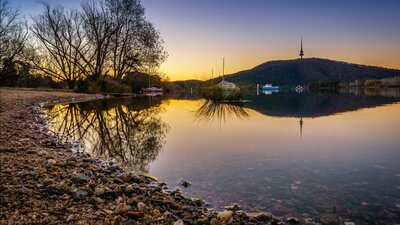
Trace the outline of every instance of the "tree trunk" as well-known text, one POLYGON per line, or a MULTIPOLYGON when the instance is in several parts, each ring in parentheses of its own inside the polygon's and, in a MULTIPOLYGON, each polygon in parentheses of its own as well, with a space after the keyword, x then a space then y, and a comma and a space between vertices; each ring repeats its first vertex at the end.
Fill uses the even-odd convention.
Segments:
POLYGON ((75 87, 75 85, 76 81, 74 80, 69 80, 67 81, 68 85, 69 90, 70 89, 74 89, 75 87))

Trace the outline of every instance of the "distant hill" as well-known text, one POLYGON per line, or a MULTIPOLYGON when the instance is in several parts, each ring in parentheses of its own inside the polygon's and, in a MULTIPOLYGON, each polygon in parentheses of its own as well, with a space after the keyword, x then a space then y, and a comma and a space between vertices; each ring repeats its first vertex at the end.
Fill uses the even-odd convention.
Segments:
MULTIPOLYGON (((225 76, 226 80, 240 84, 262 84, 269 83, 275 85, 288 85, 307 84, 320 81, 328 81, 351 82, 357 80, 378 79, 390 77, 400 76, 400 70, 371 66, 361 65, 337 61, 318 58, 305 58, 302 59, 270 61, 257 66, 249 70, 243 71, 225 76)), ((221 79, 219 78, 214 79, 214 83, 221 79)))

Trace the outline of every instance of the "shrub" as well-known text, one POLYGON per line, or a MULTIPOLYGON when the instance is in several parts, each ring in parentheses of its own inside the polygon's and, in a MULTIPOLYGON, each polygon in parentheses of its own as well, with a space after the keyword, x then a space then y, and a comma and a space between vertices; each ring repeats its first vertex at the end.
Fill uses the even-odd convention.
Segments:
POLYGON ((226 90, 219 87, 209 87, 211 88, 207 88, 203 89, 202 94, 205 99, 214 101, 218 102, 227 101, 235 101, 239 100, 243 97, 243 93, 240 89, 230 90, 226 90))

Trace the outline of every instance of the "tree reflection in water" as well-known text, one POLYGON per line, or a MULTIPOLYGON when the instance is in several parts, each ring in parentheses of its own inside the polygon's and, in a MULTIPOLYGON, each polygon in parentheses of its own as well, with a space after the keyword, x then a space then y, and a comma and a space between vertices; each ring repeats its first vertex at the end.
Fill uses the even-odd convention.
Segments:
POLYGON ((162 149, 169 126, 161 120, 159 113, 163 110, 159 102, 148 102, 141 99, 130 99, 123 102, 113 100, 61 105, 56 105, 49 109, 49 114, 52 120, 51 130, 63 136, 65 141, 81 140, 84 149, 97 156, 103 159, 113 159, 118 162, 137 171, 148 171, 150 163, 155 160, 162 149))
POLYGON ((225 103, 217 102, 209 100, 204 100, 200 106, 195 112, 195 117, 197 121, 199 121, 212 124, 213 123, 223 124, 228 120, 234 118, 241 118, 239 119, 247 118, 249 115, 247 111, 243 107, 241 103, 225 103))

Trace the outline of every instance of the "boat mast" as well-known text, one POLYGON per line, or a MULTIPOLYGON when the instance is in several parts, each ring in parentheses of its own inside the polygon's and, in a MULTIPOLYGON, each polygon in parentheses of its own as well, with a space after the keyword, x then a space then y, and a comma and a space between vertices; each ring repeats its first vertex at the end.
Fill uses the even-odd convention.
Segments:
POLYGON ((224 80, 224 69, 225 61, 223 56, 223 64, 222 77, 223 82, 224 80))

